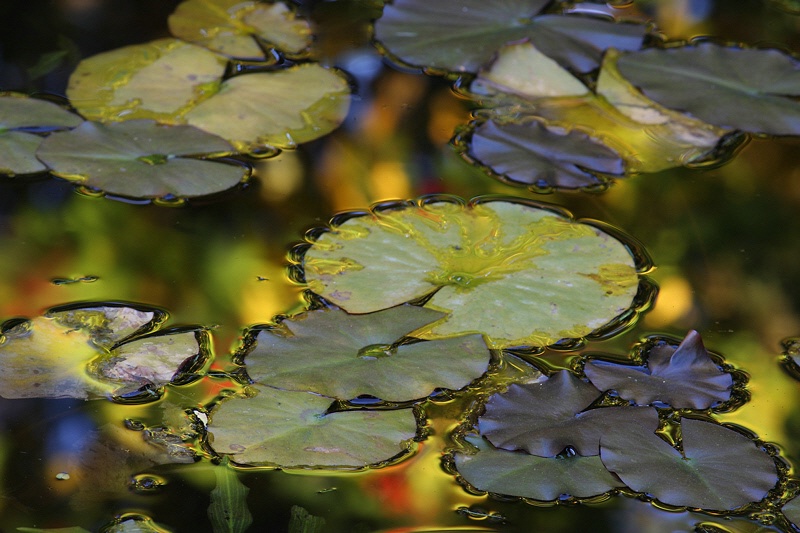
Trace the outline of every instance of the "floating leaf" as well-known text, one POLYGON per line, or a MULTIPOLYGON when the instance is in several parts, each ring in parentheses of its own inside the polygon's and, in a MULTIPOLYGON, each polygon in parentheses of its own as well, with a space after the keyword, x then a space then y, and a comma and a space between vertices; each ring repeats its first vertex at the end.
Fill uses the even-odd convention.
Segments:
POLYGON ((226 59, 202 47, 174 39, 162 39, 147 43, 124 47, 90 57, 81 61, 71 76, 67 90, 67 96, 79 112, 89 120, 112 121, 138 119, 156 119, 162 122, 180 123, 182 114, 198 102, 217 92, 227 63, 226 59))
POLYGON ((288 528, 290 533, 323 533, 326 521, 322 517, 312 515, 305 509, 294 504, 291 508, 291 516, 288 528))
POLYGON ((563 338, 580 338, 608 323, 631 307, 639 282, 634 261, 626 246, 598 228, 575 221, 562 212, 507 200, 477 199, 466 207, 450 196, 426 200, 422 205, 398 204, 397 209, 383 209, 361 216, 353 216, 319 236, 301 259, 310 289, 350 312, 364 313, 387 308, 435 293, 425 306, 450 313, 421 337, 432 338, 478 332, 485 334, 490 347, 551 344, 563 338))
POLYGON ((258 41, 276 46, 280 50, 291 53, 299 53, 310 45, 311 30, 307 21, 297 18, 294 12, 281 2, 269 3, 235 0, 187 0, 179 5, 168 20, 170 31, 174 36, 203 46, 221 54, 242 59, 255 60, 265 60, 265 55, 258 41))
POLYGON ((75 127, 83 121, 81 117, 69 112, 52 102, 31 98, 18 93, 0 93, 0 173, 12 175, 33 173, 47 170, 46 166, 36 158, 35 153, 44 138, 33 133, 33 131, 45 131, 75 127))
POLYGON ((486 412, 478 419, 479 432, 495 446, 507 450, 524 450, 531 454, 546 457, 554 457, 570 446, 581 456, 598 456, 601 435, 611 428, 620 435, 644 431, 654 431, 658 426, 657 412, 651 408, 623 407, 605 407, 586 410, 601 394, 594 386, 579 379, 566 370, 562 370, 543 382, 528 384, 512 384, 505 393, 492 395, 486 405, 486 412))
POLYGON ((623 399, 632 400, 641 405, 663 402, 675 408, 708 409, 718 402, 724 402, 730 399, 733 380, 731 374, 722 371, 713 361, 706 350, 697 331, 690 331, 678 347, 664 343, 656 345, 650 349, 646 359, 646 366, 631 366, 599 361, 588 361, 583 371, 596 387, 602 390, 615 389, 623 399))
POLYGON ((477 437, 467 437, 467 441, 478 448, 478 452, 473 455, 458 453, 454 455, 456 468, 461 476, 471 485, 479 490, 505 495, 521 497, 544 501, 553 501, 566 494, 580 499, 599 495, 625 485, 608 472, 598 456, 585 457, 577 455, 549 458, 539 457, 525 453, 509 451, 495 448, 485 440, 477 437))
POLYGON ((150 120, 134 120, 126 122, 103 124, 88 121, 71 131, 53 134, 44 141, 36 155, 50 167, 55 175, 109 193, 138 198, 161 198, 166 196, 191 197, 206 195, 228 189, 240 183, 247 175, 247 170, 242 166, 198 159, 188 156, 219 155, 232 152, 233 148, 223 139, 189 126, 173 126, 159 125, 150 120))
POLYGON ((278 71, 254 73, 235 76, 223 82, 218 93, 188 111, 184 117, 189 124, 229 140, 240 151, 253 150, 264 144, 280 148, 294 148, 298 144, 318 138, 332 131, 345 119, 349 108, 350 90, 347 80, 337 71, 325 68, 317 64, 304 64, 278 71))
POLYGON ((85 399, 109 393, 123 385, 166 384, 182 368, 189 368, 189 359, 200 365, 208 357, 203 344, 196 339, 195 332, 169 332, 143 337, 131 337, 157 327, 164 318, 163 312, 143 306, 137 307, 103 304, 97 304, 84 307, 68 306, 53 309, 44 316, 7 324, 0 338, 0 392, 4 398, 74 398, 85 399))
POLYGON ((777 50, 726 47, 707 42, 692 46, 649 49, 620 56, 617 66, 622 75, 651 99, 668 108, 684 112, 721 127, 777 135, 800 135, 800 104, 796 99, 800 94, 800 62, 788 55, 777 50))
POLYGON ((533 120, 523 123, 498 124, 491 119, 475 127, 470 137, 468 153, 471 158, 489 167, 495 172, 516 183, 529 185, 544 189, 551 187, 573 189, 602 184, 606 179, 597 178, 596 174, 619 175, 624 174, 624 162, 616 152, 581 131, 550 127, 541 122, 533 120))
POLYGON ((611 47, 623 50, 634 50, 640 48, 646 29, 643 25, 613 23, 606 20, 579 16, 548 15, 534 16, 550 2, 542 0, 509 0, 502 2, 487 2, 480 0, 450 0, 435 2, 420 0, 396 0, 385 6, 382 17, 375 23, 375 36, 394 56, 411 65, 457 72, 476 72, 483 64, 488 63, 494 53, 507 43, 528 39, 545 54, 565 66, 580 72, 587 72, 597 67, 604 50, 611 47))
POLYGON ((792 523, 793 525, 797 526, 800 522, 800 498, 794 497, 782 507, 781 511, 792 523))
POLYGON ((503 47, 494 62, 480 72, 470 86, 469 92, 485 109, 480 112, 481 118, 472 121, 468 130, 459 134, 453 142, 469 160, 476 159, 504 181, 539 191, 543 189, 598 187, 608 182, 607 175, 633 174, 639 172, 654 172, 680 165, 717 160, 733 152, 718 150, 722 137, 731 132, 665 108, 646 98, 621 76, 615 65, 620 52, 612 49, 606 52, 597 83, 597 94, 581 91, 579 83, 556 65, 544 66, 539 78, 526 76, 541 60, 541 54, 533 47, 524 43, 503 47), (554 150, 550 140, 559 148, 565 139, 554 134, 560 130, 579 142, 581 156, 588 151, 593 157, 589 159, 576 158, 576 148, 554 150), (543 174, 549 166, 554 172, 561 171, 561 180, 543 174), (492 121, 497 125, 497 132, 490 131, 492 121), (590 136, 584 137, 578 132, 590 132, 590 136))
POLYGON ((407 442, 416 435, 416 419, 412 409, 386 410, 361 410, 327 413, 333 399, 305 392, 282 391, 268 387, 257 386, 258 394, 250 399, 235 398, 223 401, 212 414, 208 429, 212 436, 211 445, 217 453, 231 454, 231 459, 237 463, 291 467, 316 467, 361 468, 391 459, 409 449, 407 442))
POLYGON ((667 505, 694 507, 710 510, 732 510, 765 497, 778 481, 776 466, 772 458, 756 446, 754 442, 740 433, 713 423, 684 418, 681 422, 682 453, 650 431, 644 431, 634 434, 624 434, 614 431, 606 431, 601 438, 601 458, 606 467, 617 475, 633 490, 650 494, 667 505))
POLYGON ((139 385, 151 384, 160 387, 170 382, 186 368, 200 368, 209 357, 204 347, 208 343, 207 331, 202 329, 183 331, 159 332, 155 334, 136 338, 115 347, 110 357, 94 364, 93 370, 104 379, 130 384, 139 385), (198 337, 205 340, 200 341, 198 337))
POLYGON ((246 499, 250 489, 241 482, 236 471, 229 467, 227 457, 221 463, 213 468, 216 481, 215 487, 211 492, 211 502, 208 512, 214 533, 240 533, 246 531, 252 522, 252 516, 247 505, 246 499))
POLYGON ((71 305, 57 307, 49 310, 45 316, 54 320, 60 324, 74 330, 85 330, 91 337, 94 344, 110 349, 113 345, 137 333, 144 333, 160 326, 166 320, 167 314, 160 309, 143 306, 133 307, 125 305, 100 304, 92 305, 80 304, 79 306, 71 305))
POLYGON ((440 312, 413 306, 400 306, 383 311, 364 315, 350 315, 340 310, 315 310, 281 322, 279 327, 263 330, 257 334, 257 346, 246 358, 248 374, 255 381, 281 389, 308 391, 345 400, 369 394, 387 401, 405 401, 429 396, 436 388, 461 389, 486 371, 490 360, 490 354, 480 334, 440 340, 395 345, 402 337, 443 316, 440 312), (342 379, 330 379, 332 376, 347 376, 342 379))

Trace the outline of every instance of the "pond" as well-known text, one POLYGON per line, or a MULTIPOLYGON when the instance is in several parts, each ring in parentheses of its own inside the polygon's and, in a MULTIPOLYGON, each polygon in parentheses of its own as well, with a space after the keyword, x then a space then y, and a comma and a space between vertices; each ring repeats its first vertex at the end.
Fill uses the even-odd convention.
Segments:
POLYGON ((345 0, 250 3, 220 0, 56 0, 3 3, 0 13, 0 151, 0 522, 1 531, 284 531, 299 532, 462 531, 755 532, 800 530, 795 463, 800 457, 800 300, 798 123, 800 4, 787 0, 639 0, 632 2, 482 1, 345 0))

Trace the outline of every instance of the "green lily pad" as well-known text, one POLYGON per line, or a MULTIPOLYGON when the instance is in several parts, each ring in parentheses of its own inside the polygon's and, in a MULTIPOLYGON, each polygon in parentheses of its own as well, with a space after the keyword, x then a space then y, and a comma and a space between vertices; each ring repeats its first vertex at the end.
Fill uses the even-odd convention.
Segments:
POLYGON ((246 499, 250 489, 241 482, 236 471, 229 467, 229 461, 225 458, 220 464, 213 467, 216 484, 210 495, 211 502, 207 512, 214 532, 223 532, 238 533, 246 531, 252 522, 252 516, 247 505, 246 499))
POLYGON ((159 125, 150 120, 133 120, 119 123, 102 124, 88 121, 71 131, 52 134, 40 146, 37 156, 50 167, 55 175, 108 193, 137 198, 192 197, 211 194, 231 188, 247 177, 248 171, 242 166, 198 159, 200 155, 221 155, 232 152, 233 148, 223 139, 189 126, 173 126, 159 125))
POLYGON ((179 5, 169 18, 168 22, 171 33, 176 37, 205 47, 215 52, 240 59, 253 60, 266 60, 264 52, 259 44, 272 45, 282 51, 296 54, 309 47, 311 39, 311 29, 308 22, 295 16, 294 12, 281 2, 269 3, 235 0, 187 0, 179 5))
POLYGON ((735 509, 752 502, 761 501, 778 482, 777 468, 772 458, 756 446, 754 442, 740 433, 714 423, 684 418, 681 422, 682 453, 650 431, 644 431, 634 434, 623 434, 608 430, 601 438, 601 458, 606 467, 617 475, 634 491, 648 493, 667 505, 693 507, 719 511, 735 509))
POLYGON ((18 93, 0 93, 0 173, 9 175, 26 174, 45 171, 47 167, 35 157, 35 153, 44 138, 31 132, 65 129, 79 125, 84 120, 77 115, 69 112, 52 102, 31 98, 18 93))
POLYGON ((573 189, 602 185, 607 179, 597 175, 624 175, 625 165, 623 159, 613 150, 582 131, 551 127, 539 121, 533 120, 523 123, 498 124, 493 119, 475 126, 467 140, 469 157, 490 168, 494 172, 517 184, 522 184, 541 189, 552 188, 573 189))
POLYGON ((641 25, 614 23, 606 20, 579 16, 547 15, 535 16, 550 2, 542 0, 509 0, 502 2, 486 2, 479 0, 429 2, 424 0, 396 0, 384 7, 383 15, 375 24, 375 37, 393 55, 410 65, 454 72, 476 72, 491 59, 494 53, 507 43, 529 39, 542 52, 564 66, 580 72, 591 71, 599 65, 604 49, 636 50, 640 47, 647 28, 641 25))
POLYGON ((455 465, 458 472, 469 484, 479 490, 505 495, 527 498, 543 501, 553 501, 565 495, 581 498, 593 497, 626 486, 617 478, 608 472, 598 456, 587 457, 576 455, 561 457, 547 458, 495 448, 486 440, 476 437, 466 437, 467 441, 478 448, 478 452, 472 455, 461 453, 454 454, 455 465))
POLYGON ((477 199, 466 206, 452 197, 440 197, 417 204, 398 204, 397 209, 383 209, 347 219, 319 236, 305 252, 301 261, 310 290, 352 313, 368 313, 434 294, 425 306, 449 314, 418 335, 424 339, 478 332, 487 336, 487 344, 493 348, 521 345, 545 346, 565 338, 581 338, 609 323, 632 307, 639 280, 633 257, 624 244, 594 226, 575 221, 562 212, 507 199, 477 199))
POLYGON ((67 96, 79 112, 87 119, 101 121, 115 121, 137 119, 154 119, 167 123, 181 123, 180 117, 188 108, 217 91, 227 63, 226 59, 202 47, 174 39, 161 39, 147 43, 119 48, 90 57, 80 62, 71 76, 67 90, 67 96))
POLYGON ((478 427, 481 435, 487 438, 494 446, 507 450, 524 450, 530 454, 545 457, 555 457, 569 447, 582 456, 598 456, 601 436, 611 428, 620 435, 645 431, 654 432, 658 426, 658 417, 655 409, 638 407, 607 407, 587 409, 601 394, 594 386, 579 379, 566 370, 562 370, 545 381, 529 384, 512 384, 506 392, 494 395, 487 401, 485 413, 479 418, 478 427))
POLYGON ((659 402, 667 404, 674 408, 707 409, 720 402, 724 402, 730 400, 733 381, 731 374, 723 371, 713 361, 706 350, 697 331, 690 331, 678 347, 664 342, 651 348, 647 354, 645 366, 630 366, 601 361, 588 361, 584 368, 584 372, 594 385, 602 390, 615 389, 622 398, 635 401, 639 406, 659 402))
POLYGON ((668 108, 690 114, 704 121, 725 128, 779 135, 800 135, 800 104, 796 99, 800 94, 800 62, 785 53, 775 50, 726 47, 710 43, 702 43, 695 46, 650 49, 621 55, 616 64, 623 77, 638 88, 649 98, 668 108))
POLYGON ((242 464, 293 467, 361 468, 387 461, 409 451, 409 442, 416 434, 416 419, 412 409, 386 410, 361 410, 327 413, 333 399, 306 392, 284 391, 268 387, 257 386, 258 395, 251 398, 234 398, 223 401, 212 414, 208 429, 211 436, 211 445, 217 453, 229 454, 232 461, 242 464))
POLYGON ((383 311, 364 315, 350 315, 340 310, 317 309, 283 321, 279 326, 260 331, 256 337, 257 345, 246 357, 247 370, 250 377, 260 383, 282 389, 308 391, 345 400, 368 394, 387 401, 406 401, 428 396, 437 388, 458 389, 463 388, 486 371, 490 361, 490 353, 480 334, 439 340, 396 344, 405 336, 427 324, 441 318, 445 314, 429 309, 411 306, 400 306, 383 311), (346 379, 330 379, 332 376, 346 376, 346 379))
POLYGON ((251 73, 232 77, 223 82, 217 94, 195 106, 185 114, 186 121, 190 124, 226 139, 241 151, 255 150, 264 144, 279 148, 295 148, 298 144, 318 138, 329 133, 341 124, 349 111, 350 91, 348 81, 337 71, 312 63, 271 72, 251 73))
POLYGON ((135 307, 94 303, 84 307, 71 306, 51 310, 46 315, 26 320, 15 320, 6 324, 0 337, 0 394, 5 398, 70 398, 87 399, 113 393, 122 387, 140 386, 144 384, 160 386, 170 381, 182 370, 200 366, 208 357, 202 332, 167 331, 158 335, 140 336, 146 330, 157 328, 163 318, 163 313, 145 306, 135 307))

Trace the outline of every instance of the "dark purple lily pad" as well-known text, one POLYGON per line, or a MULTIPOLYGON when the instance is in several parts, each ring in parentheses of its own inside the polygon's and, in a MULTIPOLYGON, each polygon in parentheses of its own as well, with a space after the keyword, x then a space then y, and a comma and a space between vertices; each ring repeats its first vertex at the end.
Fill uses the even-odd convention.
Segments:
POLYGON ((597 388, 605 390, 616 390, 622 398, 632 400, 639 405, 646 405, 661 402, 676 408, 705 409, 712 407, 716 402, 724 402, 730 400, 733 383, 732 376, 718 367, 711 358, 704 346, 700 335, 695 331, 690 331, 678 347, 664 343, 660 343, 651 348, 647 355, 646 366, 630 366, 601 361, 588 361, 584 369, 585 374, 597 388))
POLYGON ((731 510, 763 499, 778 481, 777 469, 773 459, 742 434, 718 424, 685 418, 681 422, 683 454, 650 431, 643 430, 637 433, 625 434, 614 431, 607 431, 601 438, 601 458, 606 467, 617 475, 633 490, 651 494, 664 504, 714 510, 731 510))
POLYGON ((478 490, 545 501, 555 500, 564 495, 580 498, 594 497, 625 485, 620 480, 608 472, 598 456, 585 457, 576 455, 566 457, 546 458, 494 448, 484 439, 468 436, 466 440, 478 448, 478 453, 471 455, 460 453, 454 453, 455 464, 459 473, 467 482, 478 490))
POLYGON ((601 435, 610 430, 620 434, 655 431, 658 426, 658 417, 655 409, 642 407, 606 407, 586 410, 600 395, 600 391, 590 384, 582 381, 564 369, 545 381, 533 384, 511 385, 506 393, 493 395, 487 403, 485 414, 479 418, 478 431, 497 447, 508 450, 524 450, 531 454, 546 457, 554 457, 569 446, 582 456, 598 455, 601 435))
POLYGON ((598 67, 604 50, 612 47, 621 50, 639 50, 646 31, 646 26, 635 24, 619 24, 602 19, 581 16, 549 15, 535 16, 550 2, 542 0, 506 0, 502 2, 488 2, 484 0, 445 0, 433 2, 426 0, 396 0, 385 6, 383 15, 375 24, 375 37, 395 56, 404 62, 412 65, 456 72, 476 72, 504 45, 511 42, 528 39, 540 50, 563 65, 580 72, 588 72, 598 67))
POLYGON ((541 189, 555 187, 567 189, 575 189, 602 185, 608 181, 606 175, 621 176, 625 171, 625 162, 615 151, 581 131, 546 126, 542 121, 528 119, 527 122, 499 124, 491 119, 474 127, 466 155, 487 167, 494 173, 513 183, 541 189))

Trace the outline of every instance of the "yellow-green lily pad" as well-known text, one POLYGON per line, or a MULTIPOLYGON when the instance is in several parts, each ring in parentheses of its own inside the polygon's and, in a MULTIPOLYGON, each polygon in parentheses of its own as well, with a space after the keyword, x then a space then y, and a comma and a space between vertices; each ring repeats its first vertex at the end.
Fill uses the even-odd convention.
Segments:
POLYGON ((104 124, 88 121, 71 131, 52 134, 40 146, 37 156, 51 168, 52 173, 62 178, 112 194, 136 198, 189 197, 202 196, 222 191, 235 186, 246 178, 248 171, 244 166, 205 160, 198 157, 224 155, 233 151, 232 147, 223 139, 190 126, 175 126, 159 125, 151 120, 133 120, 124 122, 104 124))
POLYGON ((412 204, 397 203, 397 209, 382 209, 350 217, 318 236, 300 259, 309 289, 351 313, 367 313, 424 297, 431 297, 424 306, 447 313, 446 317, 417 333, 422 339, 482 332, 492 348, 526 345, 545 346, 563 339, 579 339, 603 327, 633 307, 639 283, 638 269, 648 268, 635 262, 628 245, 595 226, 572 219, 569 214, 543 206, 506 198, 482 198, 465 205, 451 196, 412 204))
POLYGON ((179 5, 168 20, 171 33, 178 38, 201 45, 213 51, 232 57, 249 60, 265 60, 265 55, 261 45, 274 46, 280 51, 296 54, 306 49, 311 42, 311 28, 306 20, 296 17, 295 13, 282 2, 269 3, 253 1, 229 0, 187 0, 179 5))
POLYGON ((48 167, 36 158, 35 153, 44 138, 34 133, 71 128, 80 124, 83 120, 80 116, 71 113, 54 103, 43 100, 31 98, 19 93, 0 93, 0 173, 9 175, 26 174, 45 171, 48 167))
POLYGON ((348 112, 350 99, 350 88, 344 76, 335 70, 325 68, 318 64, 310 63, 272 72, 259 72, 235 76, 223 82, 217 94, 197 105, 184 115, 187 123, 217 135, 229 141, 240 151, 258 150, 264 144, 280 148, 295 148, 298 144, 318 138, 329 133, 341 124, 348 112))
POLYGON ((165 317, 162 311, 144 306, 133 307, 120 304, 98 303, 66 306, 53 309, 44 315, 27 320, 16 320, 6 323, 0 336, 0 395, 5 398, 70 398, 87 399, 113 393, 123 388, 164 385, 183 373, 200 367, 208 357, 203 329, 167 331, 154 335, 141 336, 145 332, 158 327, 165 317))
POLYGON ((79 112, 87 119, 101 121, 116 121, 146 118, 168 123, 181 123, 181 115, 195 104, 217 91, 226 67, 227 59, 202 47, 176 39, 161 39, 146 43, 119 48, 90 57, 81 61, 71 76, 67 90, 67 96, 79 112))
POLYGON ((222 401, 212 413, 208 428, 211 446, 217 453, 229 454, 232 461, 243 464, 283 467, 361 468, 385 462, 409 451, 410 441, 416 434, 417 422, 412 409, 384 410, 357 410, 327 413, 333 399, 307 392, 286 391, 256 385, 257 394, 251 398, 232 398, 222 401))
POLYGON ((386 401, 402 402, 425 397, 433 393, 436 388, 461 389, 487 371, 491 356, 480 334, 420 342, 400 342, 415 330, 443 317, 443 313, 420 307, 404 305, 365 315, 351 315, 339 310, 322 309, 308 312, 282 321, 279 325, 257 332, 255 348, 246 357, 248 375, 257 382, 282 389, 308 391, 345 400, 362 395, 370 395, 386 401), (342 379, 330 379, 340 375, 342 379))

